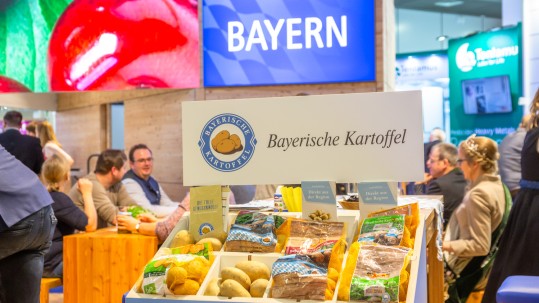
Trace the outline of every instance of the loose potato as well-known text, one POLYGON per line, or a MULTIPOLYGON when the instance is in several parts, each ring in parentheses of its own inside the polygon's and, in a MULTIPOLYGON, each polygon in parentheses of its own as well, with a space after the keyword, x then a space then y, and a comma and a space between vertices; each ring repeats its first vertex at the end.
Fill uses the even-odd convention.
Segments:
POLYGON ((222 130, 211 140, 211 144, 214 150, 216 150, 216 148, 219 142, 220 142, 224 139, 228 139, 230 137, 230 133, 226 130, 222 130))
POLYGON ((220 251, 222 247, 222 244, 220 240, 216 238, 205 238, 198 241, 197 244, 208 243, 209 243, 212 245, 213 251, 220 251))
POLYGON ((253 297, 263 297, 263 295, 269 283, 270 282, 266 279, 258 279, 252 283, 250 287, 250 295, 253 297))
POLYGON ((194 244, 195 242, 193 236, 186 230, 180 230, 174 237, 171 243, 172 248, 181 246, 189 244, 194 244))
POLYGON ((173 292, 176 295, 196 295, 200 287, 200 284, 196 281, 190 279, 186 279, 184 283, 175 286, 173 292))
POLYGON ((224 280, 224 281, 221 285, 219 296, 229 297, 251 297, 250 293, 238 282, 237 281, 232 279, 227 279, 229 280, 224 280))
POLYGON ((209 283, 204 293, 204 296, 215 296, 219 295, 220 291, 221 278, 213 278, 209 283))
POLYGON ((269 280, 270 276, 270 269, 264 263, 256 261, 241 261, 235 265, 235 267, 246 273, 252 281, 254 281, 258 279, 264 279, 269 280))
POLYGON ((247 274, 243 271, 237 268, 233 267, 226 267, 221 270, 221 276, 223 283, 227 280, 232 279, 230 280, 234 280, 240 284, 244 289, 249 290, 251 282, 251 280, 247 274))

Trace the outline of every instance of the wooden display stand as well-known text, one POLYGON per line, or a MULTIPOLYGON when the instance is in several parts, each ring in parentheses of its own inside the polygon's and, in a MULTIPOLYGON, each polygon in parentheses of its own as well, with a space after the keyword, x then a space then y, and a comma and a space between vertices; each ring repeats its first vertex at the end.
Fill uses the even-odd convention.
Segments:
MULTIPOLYGON (((419 302, 428 302, 443 303, 443 263, 437 259, 436 237, 437 233, 437 223, 435 210, 429 209, 422 209, 421 212, 420 224, 417 230, 415 244, 416 250, 412 259, 410 282, 407 295, 406 303, 419 302), (429 256, 427 259, 427 252, 429 256)), ((228 299, 223 297, 207 296, 203 296, 210 277, 217 275, 220 270, 221 263, 231 264, 243 258, 247 258, 248 253, 234 253, 216 252, 216 260, 210 269, 207 277, 195 296, 177 296, 173 295, 167 296, 141 294, 136 292, 136 286, 132 287, 125 300, 126 303, 168 303, 180 300, 184 302, 213 302, 244 303, 248 302, 259 303, 271 302, 274 303, 287 303, 297 302, 296 300, 278 299, 268 298, 269 288, 263 298, 232 298, 228 299)), ((167 248, 175 232, 181 229, 187 229, 188 223, 188 218, 182 218, 167 240, 162 246, 167 248)), ((251 254, 252 258, 259 258, 261 262, 267 263, 271 264, 278 256, 277 254, 251 254)), ((306 302, 319 302, 310 300, 302 300, 306 302)), ((356 216, 355 228, 357 228, 357 218, 356 216)), ((336 297, 331 302, 337 302, 336 297)))
POLYGON ((122 303, 122 295, 130 289, 142 272, 144 267, 157 252, 157 237, 134 234, 118 234, 115 228, 105 228, 92 233, 81 233, 64 237, 63 261, 64 265, 64 303, 122 303))

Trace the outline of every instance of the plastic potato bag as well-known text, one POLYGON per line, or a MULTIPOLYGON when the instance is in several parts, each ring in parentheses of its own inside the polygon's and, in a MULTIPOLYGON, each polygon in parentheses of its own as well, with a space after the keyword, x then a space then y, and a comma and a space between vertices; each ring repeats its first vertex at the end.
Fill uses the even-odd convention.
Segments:
POLYGON ((346 233, 345 224, 342 222, 333 222, 315 221, 290 218, 290 234, 286 242, 285 249, 285 254, 306 254, 326 249, 330 249, 341 239, 346 237, 346 233))
POLYGON ((275 231, 275 225, 274 216, 255 212, 251 212, 249 213, 240 213, 236 218, 235 222, 231 227, 225 243, 225 251, 230 252, 274 252, 277 242, 277 237, 275 231))
POLYGON ((392 215, 390 216, 384 216, 368 218, 362 221, 357 242, 360 242, 366 244, 373 243, 390 246, 398 246, 403 245, 409 247, 410 236, 405 227, 405 215, 392 215))
POLYGON ((411 249, 405 247, 401 247, 377 245, 369 245, 356 242, 351 246, 343 273, 341 277, 341 281, 338 292, 338 299, 342 301, 348 301, 371 302, 375 301, 391 303, 404 302, 406 299, 409 277, 409 264, 412 253, 411 249))
POLYGON ((392 215, 405 215, 405 226, 409 229, 410 237, 412 244, 412 246, 406 246, 413 248, 413 241, 414 241, 417 228, 419 224, 420 216, 418 202, 409 204, 395 207, 390 209, 374 212, 369 214, 368 217, 374 217, 392 215))
POLYGON ((324 300, 327 284, 327 269, 324 265, 319 263, 307 255, 288 255, 279 258, 273 265, 272 272, 273 284, 271 290, 271 298, 301 299, 320 300, 324 300))

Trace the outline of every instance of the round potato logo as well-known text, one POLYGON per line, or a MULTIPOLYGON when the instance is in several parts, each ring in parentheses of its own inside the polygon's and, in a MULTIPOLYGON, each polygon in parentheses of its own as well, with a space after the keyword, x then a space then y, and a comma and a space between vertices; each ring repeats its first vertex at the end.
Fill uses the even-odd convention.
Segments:
POLYGON ((218 115, 209 120, 203 128, 199 142, 199 146, 203 157, 210 166, 217 170, 225 172, 229 172, 237 170, 244 166, 252 157, 257 142, 252 128, 246 120, 239 116, 234 114, 227 113, 218 115))

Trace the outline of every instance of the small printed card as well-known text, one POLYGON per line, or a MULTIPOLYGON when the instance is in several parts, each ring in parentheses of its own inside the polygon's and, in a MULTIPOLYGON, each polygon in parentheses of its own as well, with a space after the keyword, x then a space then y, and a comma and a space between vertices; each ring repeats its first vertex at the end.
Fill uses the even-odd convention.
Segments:
POLYGON ((364 219, 369 213, 390 208, 397 206, 397 198, 398 190, 396 182, 360 182, 358 185, 358 191, 360 214, 364 219))
POLYGON ((329 181, 304 181, 302 184, 303 201, 302 210, 302 218, 306 219, 324 221, 337 221, 336 192, 336 183, 329 181))
POLYGON ((209 234, 218 235, 225 231, 224 228, 224 214, 223 195, 222 188, 219 184, 212 186, 208 186, 192 187, 190 190, 190 206, 189 229, 189 233, 194 237, 196 241, 200 240, 204 235, 209 234))

